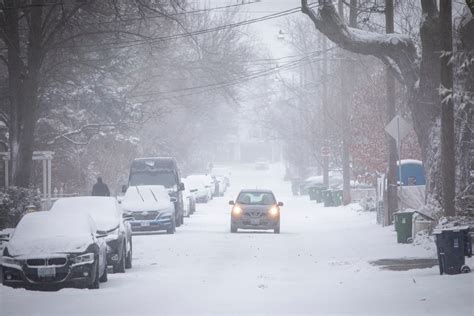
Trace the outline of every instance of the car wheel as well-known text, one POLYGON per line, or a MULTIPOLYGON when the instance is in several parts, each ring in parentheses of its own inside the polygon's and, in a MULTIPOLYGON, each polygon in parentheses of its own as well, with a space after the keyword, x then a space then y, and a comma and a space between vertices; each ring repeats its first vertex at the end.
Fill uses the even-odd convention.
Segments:
POLYGON ((280 226, 278 226, 278 227, 274 229, 274 233, 276 234, 280 234, 280 226))
POLYGON ((113 269, 114 271, 114 273, 124 273, 125 271, 125 263, 126 249, 125 244, 122 249, 122 255, 120 261, 115 264, 113 269))
POLYGON ((102 275, 103 276, 100 276, 99 280, 102 284, 103 283, 108 281, 108 277, 107 264, 105 264, 104 267, 104 271, 102 275))
MULTIPOLYGON (((97 261, 95 269, 95 275, 90 281, 90 283, 88 287, 90 289, 99 289, 100 285, 99 284, 100 275, 99 270, 99 263, 97 258, 97 261)), ((92 278, 92 276, 90 277, 92 278)))
POLYGON ((126 258, 126 262, 125 266, 127 270, 128 269, 132 268, 132 262, 133 250, 132 243, 130 240, 130 251, 129 251, 127 256, 126 258))
POLYGON ((167 229, 167 234, 174 234, 176 229, 175 229, 176 227, 175 222, 173 219, 171 227, 167 229))
POLYGON ((237 233, 238 230, 237 227, 236 227, 231 224, 231 233, 237 233))

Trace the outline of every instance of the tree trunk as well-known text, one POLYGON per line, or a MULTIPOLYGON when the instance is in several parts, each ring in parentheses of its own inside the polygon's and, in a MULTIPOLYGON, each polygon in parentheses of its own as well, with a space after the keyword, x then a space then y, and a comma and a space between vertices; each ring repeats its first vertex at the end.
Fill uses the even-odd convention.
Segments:
POLYGON ((30 179, 32 164, 32 159, 34 140, 34 132, 36 125, 39 73, 41 67, 42 55, 41 43, 42 39, 42 20, 43 0, 34 0, 30 9, 26 12, 29 22, 29 34, 26 57, 27 65, 24 64, 21 58, 18 24, 19 12, 18 5, 13 1, 6 3, 5 17, 6 23, 8 50, 8 62, 10 97, 10 144, 12 172, 12 184, 16 186, 26 187, 30 185, 30 179))
POLYGON ((453 51, 452 36, 452 5, 451 0, 440 0, 440 29, 443 53, 441 57, 441 84, 440 88, 441 106, 441 164, 443 203, 444 212, 446 216, 454 216, 455 214, 455 158, 455 151, 454 146, 455 142, 454 131, 453 72, 451 60, 453 51))

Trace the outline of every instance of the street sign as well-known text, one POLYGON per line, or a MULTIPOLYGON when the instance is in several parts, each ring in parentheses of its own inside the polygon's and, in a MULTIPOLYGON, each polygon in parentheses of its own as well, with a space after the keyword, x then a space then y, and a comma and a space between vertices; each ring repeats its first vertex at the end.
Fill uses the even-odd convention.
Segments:
POLYGON ((385 131, 397 141, 397 144, 401 142, 401 140, 407 136, 411 130, 412 128, 409 123, 400 116, 401 115, 396 115, 389 124, 385 127, 385 131))

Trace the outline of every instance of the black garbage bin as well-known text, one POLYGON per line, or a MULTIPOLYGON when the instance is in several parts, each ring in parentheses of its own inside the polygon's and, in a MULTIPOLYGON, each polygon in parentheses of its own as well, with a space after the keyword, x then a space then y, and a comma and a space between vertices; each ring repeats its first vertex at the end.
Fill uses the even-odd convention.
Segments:
POLYGON ((464 227, 460 228, 454 227, 455 228, 444 229, 435 231, 436 242, 440 273, 441 274, 457 274, 470 272, 470 268, 465 265, 465 256, 472 257, 472 249, 471 240, 469 232, 469 227, 464 227))

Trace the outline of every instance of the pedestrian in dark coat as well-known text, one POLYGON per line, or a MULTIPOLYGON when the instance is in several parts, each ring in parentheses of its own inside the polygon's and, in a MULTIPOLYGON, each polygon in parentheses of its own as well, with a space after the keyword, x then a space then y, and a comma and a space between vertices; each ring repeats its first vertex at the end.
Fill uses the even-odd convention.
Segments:
POLYGON ((97 183, 94 184, 92 191, 92 196, 110 196, 110 192, 108 186, 104 183, 103 182, 101 177, 98 177, 97 179, 97 183))

